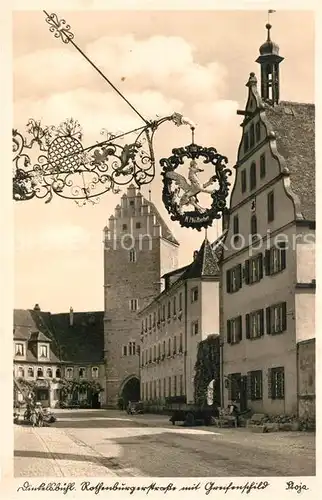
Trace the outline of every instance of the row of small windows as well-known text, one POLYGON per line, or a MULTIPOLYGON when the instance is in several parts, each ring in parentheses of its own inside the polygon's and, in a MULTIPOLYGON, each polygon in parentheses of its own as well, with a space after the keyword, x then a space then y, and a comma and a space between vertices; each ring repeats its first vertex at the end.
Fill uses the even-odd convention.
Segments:
POLYGON ((255 126, 253 122, 250 126, 249 131, 245 132, 244 135, 244 152, 245 154, 251 149, 255 146, 256 143, 260 142, 261 138, 261 126, 259 121, 255 124, 255 126))
MULTIPOLYGON (((265 315, 266 317, 266 334, 271 335, 282 333, 287 329, 287 306, 285 301, 281 303, 275 304, 266 308, 266 315, 264 309, 253 311, 245 315, 245 333, 246 339, 256 339, 264 336, 265 330, 265 315)), ((234 344, 241 342, 243 335, 243 320, 242 315, 234 318, 227 320, 227 343, 234 344)))
POLYGON ((143 400, 155 400, 159 398, 163 398, 167 397, 184 395, 184 388, 183 375, 181 374, 179 375, 175 375, 156 380, 152 380, 148 382, 143 382, 142 385, 143 400))
MULTIPOLYGON (((45 370, 42 368, 38 368, 36 372, 37 378, 41 378, 45 376, 48 378, 53 378, 53 371, 50 367, 45 370)), ((74 375, 74 368, 69 367, 65 369, 66 378, 71 379, 74 375)), ((92 378, 98 378, 99 372, 98 367, 91 367, 92 378)), ((35 371, 33 367, 28 367, 27 372, 27 376, 30 378, 34 378, 35 374, 35 371)), ((86 368, 78 368, 78 374, 80 378, 86 378, 86 368)), ((18 367, 17 374, 18 377, 23 378, 25 377, 25 371, 23 367, 18 367)), ((55 378, 61 378, 61 371, 58 367, 55 371, 55 378)))
MULTIPOLYGON (((160 307, 159 307, 157 312, 152 313, 148 316, 142 320, 142 334, 155 327, 158 326, 167 319, 169 321, 171 317, 181 319, 182 307, 182 293, 180 292, 178 296, 174 296, 173 299, 168 301, 167 305, 164 304, 160 307)), ((191 303, 197 302, 199 298, 199 291, 198 287, 193 287, 190 292, 190 297, 191 303)))
POLYGON ((226 289, 227 293, 234 293, 242 288, 243 281, 248 285, 258 282, 264 277, 264 267, 265 269, 265 275, 270 276, 283 271, 286 267, 286 252, 285 243, 278 243, 280 244, 265 251, 265 254, 260 253, 253 257, 246 260, 243 267, 241 263, 226 271, 226 289))
MULTIPOLYGON (((142 226, 140 222, 136 222, 135 224, 135 228, 138 229, 140 229, 142 226)), ((128 225, 126 224, 122 224, 122 231, 126 231, 128 229, 128 225)))
MULTIPOLYGON (((253 162, 250 167, 249 176, 249 188, 251 191, 255 189, 257 185, 257 167, 256 162, 253 162)), ((247 188, 247 170, 245 167, 241 172, 241 191, 242 193, 246 192, 247 188)), ((266 157, 263 153, 260 157, 260 178, 263 179, 266 175, 266 157)))
POLYGON ((165 339, 162 344, 160 343, 143 351, 142 352, 141 362, 142 366, 152 363, 158 362, 163 360, 166 356, 171 357, 177 354, 183 353, 183 347, 182 334, 180 334, 178 341, 178 346, 177 343, 177 336, 174 336, 172 340, 170 337, 166 343, 165 339))
POLYGON ((139 346, 136 346, 136 344, 133 340, 126 345, 123 345, 122 348, 122 356, 132 356, 138 354, 139 354, 139 346))
MULTIPOLYGON (((276 399, 284 399, 285 395, 285 378, 284 367, 275 367, 268 370, 267 385, 268 398, 275 400, 276 399)), ((255 370, 247 373, 247 400, 262 400, 263 396, 263 374, 262 370, 255 370)), ((228 375, 229 382, 229 390, 228 399, 234 401, 240 401, 241 373, 235 373, 228 375)))

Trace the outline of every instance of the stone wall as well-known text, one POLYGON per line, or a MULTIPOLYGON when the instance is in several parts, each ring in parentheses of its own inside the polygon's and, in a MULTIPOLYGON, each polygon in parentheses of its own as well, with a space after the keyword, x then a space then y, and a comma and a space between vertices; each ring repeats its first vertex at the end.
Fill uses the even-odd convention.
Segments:
POLYGON ((299 417, 302 419, 311 419, 315 420, 315 338, 298 343, 297 347, 298 353, 298 407, 299 417))

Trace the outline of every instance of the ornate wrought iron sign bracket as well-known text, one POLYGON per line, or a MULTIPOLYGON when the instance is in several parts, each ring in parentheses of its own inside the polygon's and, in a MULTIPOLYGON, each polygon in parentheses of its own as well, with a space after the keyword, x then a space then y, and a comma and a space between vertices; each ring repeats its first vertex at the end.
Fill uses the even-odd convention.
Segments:
POLYGON ((229 190, 229 186, 228 177, 233 173, 227 166, 228 159, 217 152, 214 147, 202 147, 193 143, 188 146, 171 150, 173 155, 168 158, 164 158, 160 160, 160 164, 163 168, 162 174, 163 178, 163 201, 165 206, 173 221, 179 221, 181 226, 199 230, 209 227, 215 219, 220 219, 226 208, 226 201, 229 190), (200 204, 198 196, 203 195, 208 195, 211 200, 211 205, 207 208, 203 208, 200 204), (200 167, 201 161, 205 166, 210 167, 210 174, 205 182, 201 182, 199 176, 205 169, 200 167), (177 172, 177 168, 185 166, 185 159, 188 164, 188 179, 183 175, 177 172), (193 210, 189 209, 190 206, 193 210))

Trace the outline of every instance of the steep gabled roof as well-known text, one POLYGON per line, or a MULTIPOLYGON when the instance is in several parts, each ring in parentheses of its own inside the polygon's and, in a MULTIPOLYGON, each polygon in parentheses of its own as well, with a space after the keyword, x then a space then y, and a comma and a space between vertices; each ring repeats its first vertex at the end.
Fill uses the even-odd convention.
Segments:
POLYGON ((191 264, 181 276, 179 279, 183 280, 195 278, 212 277, 219 277, 219 269, 218 262, 211 245, 207 238, 205 239, 202 244, 194 260, 191 264))
POLYGON ((281 101, 277 106, 271 106, 265 103, 265 114, 276 136, 277 152, 283 156, 290 173, 290 188, 299 199, 300 203, 297 212, 303 218, 309 220, 316 220, 315 197, 315 108, 314 104, 285 101, 281 101))

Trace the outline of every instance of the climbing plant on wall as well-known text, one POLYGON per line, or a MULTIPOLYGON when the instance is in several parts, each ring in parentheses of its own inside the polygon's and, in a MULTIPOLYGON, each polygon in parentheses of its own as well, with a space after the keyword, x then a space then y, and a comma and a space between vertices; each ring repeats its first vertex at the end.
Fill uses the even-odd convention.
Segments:
POLYGON ((219 342, 219 335, 211 335, 199 343, 198 347, 197 358, 195 366, 194 387, 194 397, 195 403, 201 406, 207 404, 207 391, 209 383, 214 379, 219 376, 220 351, 219 342))
POLYGON ((73 398, 73 396, 80 392, 85 392, 93 394, 100 393, 103 389, 99 382, 95 381, 79 380, 68 380, 64 378, 59 380, 61 395, 61 400, 64 401, 69 397, 73 398))

